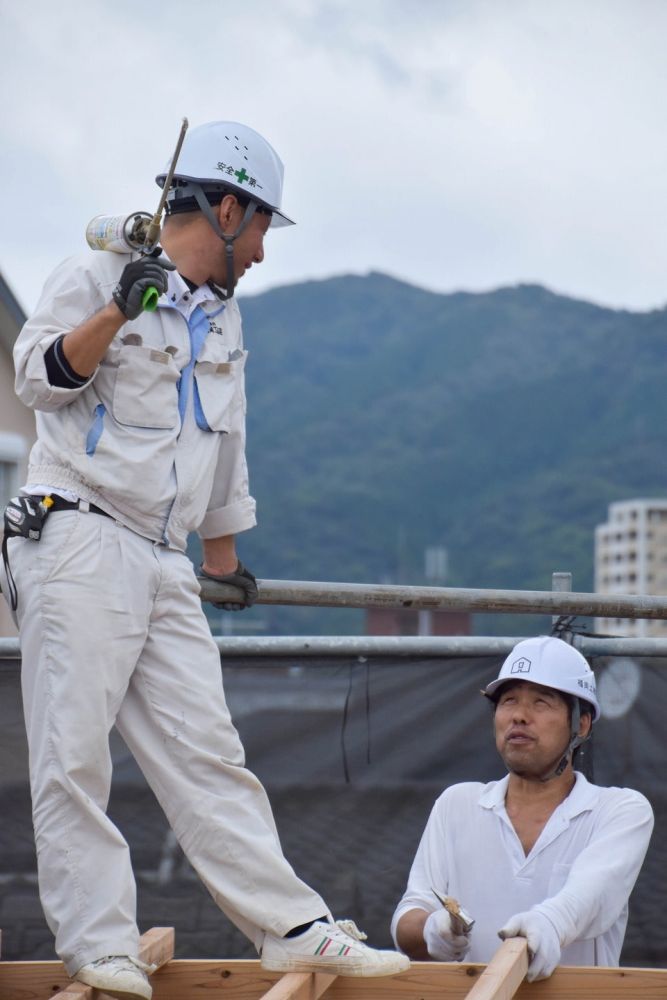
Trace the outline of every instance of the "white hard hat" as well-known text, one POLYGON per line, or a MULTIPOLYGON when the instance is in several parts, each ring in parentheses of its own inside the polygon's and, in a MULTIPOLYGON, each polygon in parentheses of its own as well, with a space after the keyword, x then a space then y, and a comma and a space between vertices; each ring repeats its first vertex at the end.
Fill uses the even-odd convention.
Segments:
POLYGON ((510 681, 525 681, 544 686, 586 701, 593 707, 593 723, 600 717, 600 707, 597 699, 595 676, 583 655, 570 644, 556 637, 542 636, 523 640, 517 644, 502 665, 497 679, 489 683, 483 692, 489 698, 503 685, 510 681))
MULTIPOLYGON (((205 189, 218 186, 237 192, 273 212, 271 225, 275 227, 294 224, 293 220, 282 213, 281 209, 284 166, 273 147, 258 133, 248 126, 236 122, 216 121, 194 127, 186 133, 176 166, 169 200, 176 200, 185 194, 189 182, 199 185, 205 189)), ((156 182, 163 187, 171 163, 169 159, 164 170, 156 176, 156 182)))

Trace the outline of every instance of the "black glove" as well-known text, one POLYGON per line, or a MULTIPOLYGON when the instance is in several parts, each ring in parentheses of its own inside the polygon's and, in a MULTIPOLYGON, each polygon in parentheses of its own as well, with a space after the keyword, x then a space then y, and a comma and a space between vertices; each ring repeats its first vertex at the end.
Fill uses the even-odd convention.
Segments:
POLYGON ((243 590, 245 594, 245 603, 227 602, 211 602, 214 607, 229 611, 236 611, 253 606, 258 596, 258 591, 256 579, 252 573, 244 567, 239 560, 235 571, 225 575, 215 575, 207 572, 202 567, 200 571, 202 575, 217 582, 233 585, 243 590))
POLYGON ((147 255, 127 264, 122 272, 118 283, 112 294, 113 300, 127 319, 132 320, 137 318, 143 310, 142 298, 144 294, 151 286, 156 288, 159 294, 166 292, 168 285, 168 279, 167 270, 176 270, 175 265, 171 263, 165 258, 159 259, 153 255, 147 255))

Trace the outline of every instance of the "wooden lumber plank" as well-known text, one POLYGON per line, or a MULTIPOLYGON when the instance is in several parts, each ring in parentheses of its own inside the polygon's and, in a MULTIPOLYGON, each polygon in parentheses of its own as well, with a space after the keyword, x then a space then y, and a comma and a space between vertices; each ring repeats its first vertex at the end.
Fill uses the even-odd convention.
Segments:
POLYGON ((139 958, 144 962, 160 968, 173 958, 175 947, 175 931, 173 927, 154 927, 141 935, 139 942, 139 958))
POLYGON ((53 1000, 91 1000, 104 997, 104 994, 100 994, 91 987, 83 984, 73 982, 54 995, 53 1000))
POLYGON ((337 976, 323 973, 286 973, 263 995, 262 1000, 318 1000, 337 976))
POLYGON ((528 970, 528 958, 527 939, 520 937, 506 939, 500 946, 469 993, 466 1000, 510 1000, 514 997, 528 970))
MULTIPOLYGON (((51 1000, 94 1000, 105 995, 84 984, 71 982, 61 962, 33 963, 4 963, 8 966, 28 966, 20 980, 12 985, 10 981, 6 983, 0 972, 0 1000, 38 1000, 41 996, 31 974, 31 967, 48 966, 52 969, 50 990, 46 996, 51 1000)), ((175 938, 174 928, 153 928, 142 935, 139 942, 139 958, 148 964, 153 964, 159 968, 166 964, 174 956, 175 938)))
MULTIPOLYGON (((192 1000, 199 996, 208 1000, 260 1000, 281 975, 261 970, 258 960, 195 960, 175 959, 168 962, 151 977, 153 1000, 192 1000)), ((483 972, 486 966, 464 963, 414 962, 408 971, 397 976, 371 979, 337 977, 328 988, 325 1000, 465 1000, 476 980, 483 972)), ((571 1000, 582 997, 592 1000, 664 1000, 667 995, 667 969, 559 967, 548 980, 535 983, 523 982, 516 994, 516 1000, 571 1000)), ((64 989, 69 982, 61 963, 52 961, 32 962, 5 962, 0 962, 0 1000, 52 1000, 58 989, 64 989)))

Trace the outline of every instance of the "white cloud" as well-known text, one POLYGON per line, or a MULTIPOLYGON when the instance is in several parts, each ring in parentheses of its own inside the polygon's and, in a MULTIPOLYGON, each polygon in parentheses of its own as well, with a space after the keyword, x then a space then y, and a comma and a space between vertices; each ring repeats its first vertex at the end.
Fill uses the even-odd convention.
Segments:
POLYGON ((57 6, 41 0, 22 6, 4 1, 0 62, 6 99, 0 113, 0 135, 6 155, 0 176, 6 193, 0 248, 0 268, 29 308, 46 273, 61 257, 83 248, 85 222, 100 211, 153 210, 159 194, 152 180, 171 152, 183 114, 194 124, 216 117, 247 121, 274 142, 286 164, 285 208, 300 224, 293 230, 272 234, 265 264, 243 281, 246 291, 314 276, 375 268, 436 289, 483 288, 525 280, 539 281, 564 292, 612 304, 646 308, 664 303, 667 260, 665 207, 667 74, 663 52, 667 26, 667 5, 658 0, 474 0, 370 0, 361 4, 346 0, 249 0, 243 6, 217 0, 149 4, 128 0, 73 0, 57 6))

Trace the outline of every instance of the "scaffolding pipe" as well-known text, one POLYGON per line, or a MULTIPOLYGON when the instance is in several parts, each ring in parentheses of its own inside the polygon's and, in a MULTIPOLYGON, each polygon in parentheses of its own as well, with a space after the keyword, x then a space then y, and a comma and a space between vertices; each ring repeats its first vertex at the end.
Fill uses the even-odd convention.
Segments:
MULTIPOLYGON (((441 636, 280 636, 276 637, 232 636, 213 636, 224 660, 293 658, 303 661, 312 658, 371 658, 398 659, 505 657, 517 643, 527 637, 441 636)), ((602 638, 574 634, 572 643, 587 657, 611 657, 616 656, 639 657, 664 657, 667 661, 667 639, 610 637, 602 638)), ((19 639, 3 637, 0 641, 0 662, 20 660, 19 639)))
MULTIPOLYGON (((378 608, 477 611, 514 614, 521 613, 594 617, 667 619, 667 597, 650 595, 603 595, 595 593, 477 589, 439 587, 266 580, 259 580, 258 604, 269 605, 365 608, 378 608)), ((243 601, 242 592, 237 588, 200 577, 202 600, 212 602, 243 601)))

